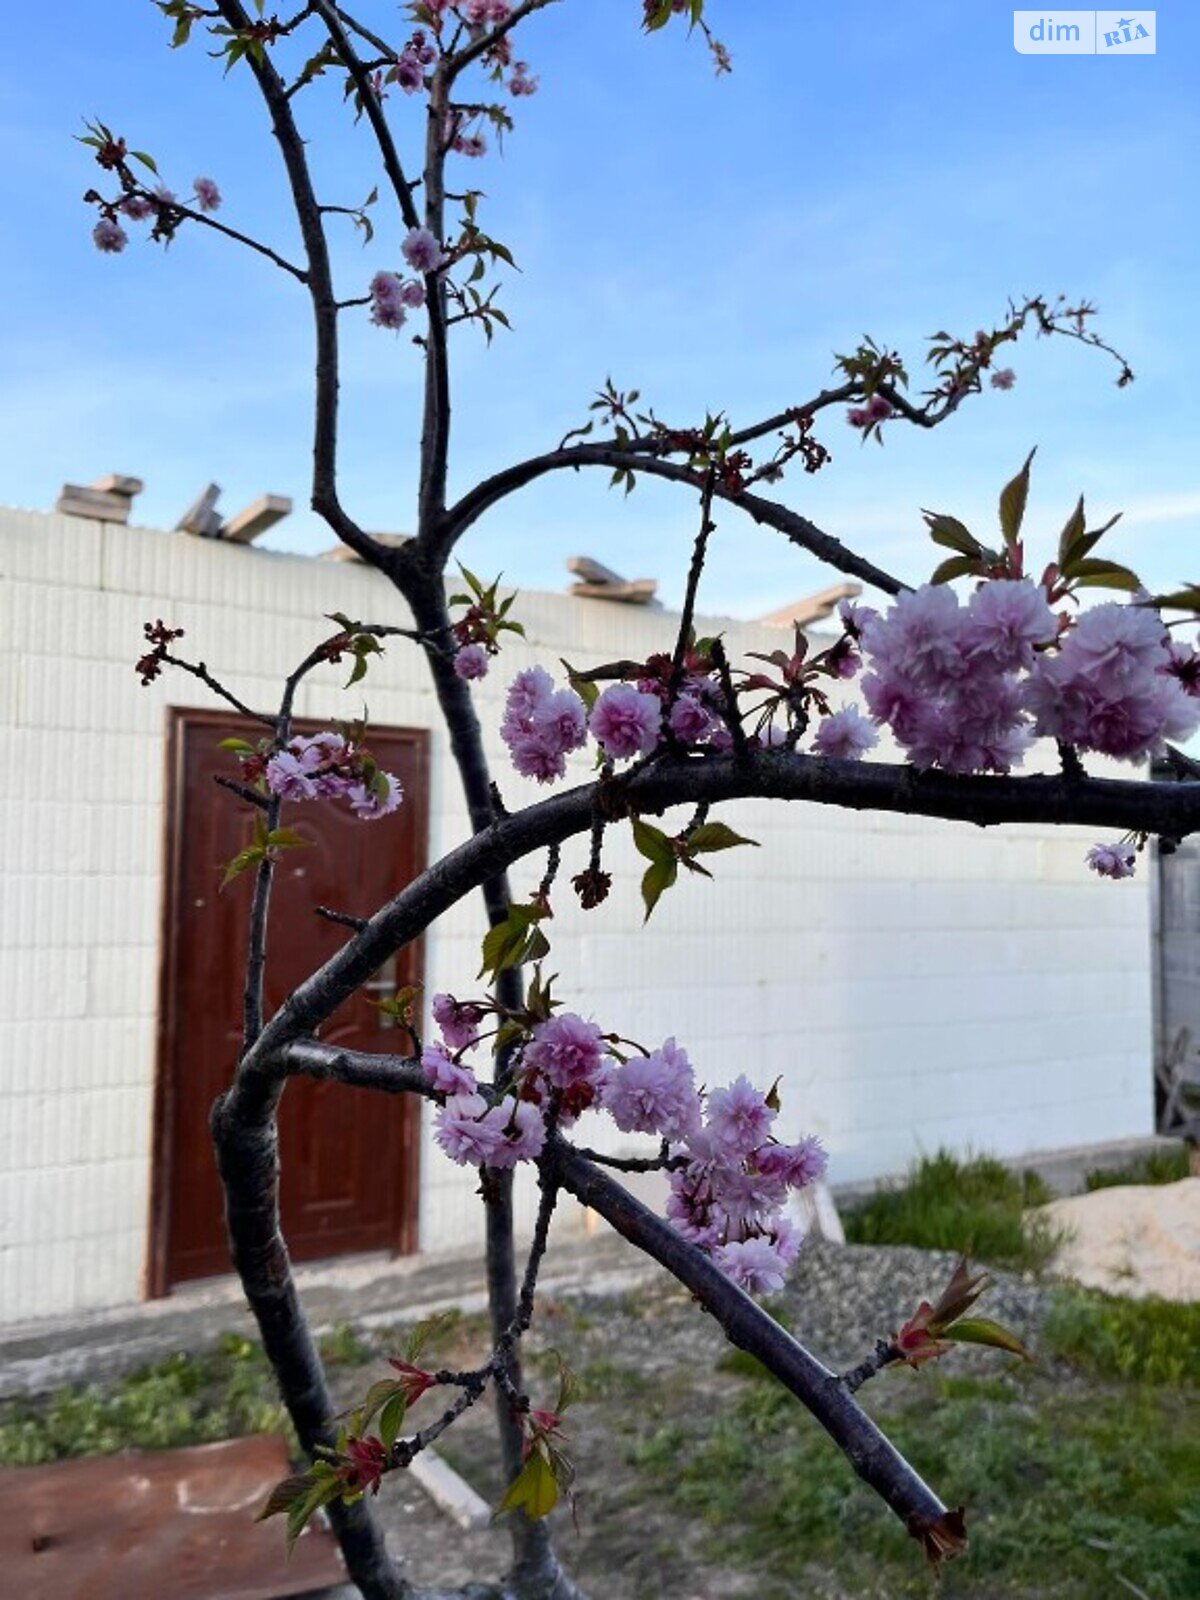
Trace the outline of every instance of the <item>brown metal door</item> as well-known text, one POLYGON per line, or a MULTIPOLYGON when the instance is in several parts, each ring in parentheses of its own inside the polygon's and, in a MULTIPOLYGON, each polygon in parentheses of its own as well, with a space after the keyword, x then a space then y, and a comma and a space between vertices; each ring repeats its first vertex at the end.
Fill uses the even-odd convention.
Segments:
MULTIPOLYGON (((258 731, 234 715, 173 712, 169 756, 169 877, 165 916, 154 1208, 150 1290, 161 1295, 174 1283, 229 1270, 222 1201, 208 1127, 211 1104, 229 1080, 240 1047, 243 973, 252 872, 219 889, 223 867, 251 838, 254 808, 214 782, 214 774, 237 775, 234 760, 216 747, 225 736, 256 737, 258 731)), ((280 1115, 282 1223, 293 1259, 306 1260, 362 1251, 415 1249, 420 1107, 409 1096, 391 1097, 297 1079, 285 1090, 280 1115)), ((427 818, 427 738, 420 732, 371 729, 369 745, 380 765, 401 777, 406 800, 392 816, 366 823, 336 803, 303 802, 286 807, 284 821, 312 842, 308 848, 285 851, 276 870, 268 935, 266 1009, 268 1017, 291 989, 344 943, 350 931, 313 914, 319 904, 354 915, 368 915, 419 872, 425 861, 427 818)), ((342 1006, 319 1032, 323 1040, 365 1050, 385 1050, 407 1040, 371 1002, 390 989, 420 980, 420 948, 410 947, 368 987, 342 1006)))

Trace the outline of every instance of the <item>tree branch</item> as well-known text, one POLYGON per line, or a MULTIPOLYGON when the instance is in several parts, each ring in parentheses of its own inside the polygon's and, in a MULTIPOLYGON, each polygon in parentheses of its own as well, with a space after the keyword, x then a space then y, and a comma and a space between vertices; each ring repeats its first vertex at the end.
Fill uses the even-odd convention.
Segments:
MULTIPOLYGON (((1083 826, 1182 837, 1200 829, 1200 785, 1057 776, 1001 777, 922 772, 897 764, 835 761, 785 750, 750 750, 742 759, 733 755, 663 758, 632 773, 620 786, 631 808, 655 815, 673 806, 757 797, 962 821, 982 827, 1007 823, 1083 826)), ((311 1032, 403 945, 420 936, 432 922, 460 900, 526 856, 591 829, 598 786, 587 783, 495 821, 425 871, 370 918, 367 927, 291 993, 242 1064, 233 1094, 259 1094, 271 1054, 286 1042, 311 1032)))
MULTIPOLYGON (((553 471, 590 466, 622 468, 699 489, 704 479, 690 467, 612 444, 597 443, 569 446, 513 465, 479 484, 447 511, 440 522, 434 548, 444 563, 459 538, 484 512, 510 494, 553 471)), ((716 496, 743 511, 758 523, 778 529, 794 544, 836 569, 865 582, 887 594, 896 595, 908 586, 852 551, 803 516, 763 496, 745 491, 733 492, 716 485, 716 496)))
POLYGON ((881 1497, 915 1537, 927 1545, 946 1529, 947 1508, 886 1438, 840 1380, 722 1273, 713 1261, 559 1138, 550 1150, 550 1163, 565 1189, 604 1218, 621 1235, 668 1270, 712 1314, 734 1345, 754 1356, 795 1395, 840 1448, 856 1471, 881 1497))
POLYGON ((503 22, 482 34, 456 55, 446 58, 446 79, 448 88, 465 68, 483 55, 530 14, 558 2, 558 0, 522 0, 503 22))
MULTIPOLYGON (((370 564, 388 573, 395 567, 395 554, 364 533, 342 508, 337 489, 337 446, 339 373, 337 304, 322 214, 313 187, 304 144, 294 118, 286 87, 266 53, 245 56, 270 114, 273 133, 282 153, 307 262, 307 279, 313 311, 316 349, 312 505, 344 543, 370 564)), ((240 0, 216 0, 224 20, 238 31, 249 31, 252 22, 240 0)))

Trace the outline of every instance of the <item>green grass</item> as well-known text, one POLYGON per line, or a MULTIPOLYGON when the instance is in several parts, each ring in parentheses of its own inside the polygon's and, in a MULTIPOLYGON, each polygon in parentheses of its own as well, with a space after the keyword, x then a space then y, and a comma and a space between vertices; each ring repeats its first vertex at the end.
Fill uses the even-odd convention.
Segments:
POLYGON ((847 1209, 843 1220, 849 1242, 914 1246, 969 1254, 972 1259, 1020 1270, 1043 1268, 1061 1242, 1062 1233, 1042 1218, 1028 1216, 1026 1208, 1042 1204, 1052 1197, 1044 1182, 1031 1172, 1018 1176, 997 1159, 980 1155, 963 1161, 943 1149, 912 1164, 905 1183, 881 1189, 862 1202, 847 1209))
POLYGON ((254 1433, 287 1430, 287 1420, 260 1347, 239 1336, 226 1334, 215 1349, 200 1356, 177 1354, 103 1388, 96 1384, 61 1390, 48 1398, 10 1402, 0 1407, 0 1465, 35 1465, 71 1456, 110 1454, 124 1449, 180 1447, 254 1433))
POLYGON ((1100 1378, 1152 1384, 1183 1384, 1200 1376, 1200 1302, 1173 1302, 1155 1298, 1133 1300, 1073 1287, 1055 1290, 1041 1333, 1041 1346, 1100 1378))
POLYGON ((1189 1161, 1186 1147, 1167 1151, 1156 1151, 1122 1168, 1109 1170, 1095 1169, 1085 1174, 1085 1185, 1088 1192, 1108 1187, 1123 1185, 1156 1185, 1173 1183, 1189 1176, 1189 1161))
MULTIPOLYGON (((983 1380, 930 1371, 884 1375, 868 1397, 896 1443, 931 1482, 968 1508, 969 1552, 948 1569, 941 1593, 971 1600, 1090 1600, 1142 1591, 1151 1600, 1194 1600, 1200 1593, 1200 1441, 1196 1395, 1147 1385, 1094 1387, 1083 1400, 1073 1386, 1054 1386, 1044 1377, 1013 1373, 983 1380)), ((705 1556, 755 1574, 763 1598, 809 1592, 813 1570, 835 1572, 840 1590, 870 1600, 893 1600, 938 1592, 905 1533, 779 1385, 746 1377, 730 1402, 707 1420, 690 1416, 659 1429, 632 1452, 650 1501, 666 1500, 699 1537, 705 1556)))

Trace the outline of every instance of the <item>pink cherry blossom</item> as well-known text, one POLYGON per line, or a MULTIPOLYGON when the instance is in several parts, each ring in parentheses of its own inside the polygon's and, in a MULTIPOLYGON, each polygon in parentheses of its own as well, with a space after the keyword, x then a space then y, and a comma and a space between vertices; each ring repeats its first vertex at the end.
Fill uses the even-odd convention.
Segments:
POLYGON ((218 187, 212 178, 202 176, 195 179, 193 187, 199 210, 204 213, 212 213, 217 211, 221 204, 221 195, 218 187))
POLYGON ((404 258, 414 271, 424 274, 435 272, 443 262, 443 251, 435 235, 427 228, 419 227, 411 230, 402 243, 401 248, 404 258))
POLYGON ((764 1095, 752 1086, 744 1075, 740 1075, 729 1087, 714 1090, 708 1095, 707 1114, 707 1128, 718 1149, 727 1157, 740 1157, 748 1155, 766 1141, 776 1114, 767 1104, 764 1095))
POLYGON ((1096 844, 1087 853, 1086 859, 1088 867, 1102 877, 1121 879, 1134 876, 1136 868, 1136 851, 1133 846, 1121 842, 1116 844, 1096 844))
POLYGON ((993 388, 1003 391, 1012 390, 1016 380, 1016 375, 1012 368, 1002 368, 993 372, 990 377, 990 383, 993 388))
POLYGON ((718 718, 695 694, 682 693, 677 699, 671 709, 668 720, 672 732, 682 744, 698 745, 706 741, 719 726, 718 718))
POLYGON ((700 1126, 700 1102, 695 1086, 693 1072, 685 1052, 672 1037, 647 1057, 634 1057, 614 1071, 602 1091, 601 1102, 622 1132, 643 1132, 674 1140, 683 1139, 700 1126))
POLYGON ((453 668, 457 676, 466 681, 473 681, 481 679, 486 676, 490 664, 486 649, 481 644, 469 644, 459 648, 454 657, 453 668))
POLYGON ((784 1285, 785 1266, 778 1248, 770 1239, 762 1236, 756 1236, 749 1239, 727 1243, 714 1251, 714 1259, 730 1279, 751 1294, 777 1293, 784 1285))
POLYGON ((121 253, 128 243, 128 237, 123 228, 113 218, 103 217, 95 224, 92 235, 96 248, 103 253, 121 253))
POLYGON ((814 739, 814 748, 818 754, 829 758, 843 760, 858 760, 878 742, 878 735, 867 718, 863 717, 855 706, 849 706, 831 714, 821 721, 814 739))
POLYGON ((601 1086, 607 1070, 603 1040, 599 1026, 573 1013, 563 1012, 534 1027, 531 1041, 524 1051, 522 1064, 527 1071, 538 1074, 554 1087, 565 1091, 583 1085, 601 1086))
POLYGON ((424 71, 421 62, 415 52, 407 46, 398 57, 392 70, 392 77, 404 93, 412 94, 424 89, 424 71))
POLYGON ((987 661, 995 670, 1010 671, 1033 666, 1035 646, 1050 643, 1057 635, 1057 621, 1047 602, 1044 588, 1028 580, 991 580, 980 585, 971 598, 964 627, 966 654, 972 662, 987 661))
POLYGON ((515 64, 513 72, 508 85, 510 93, 515 97, 527 97, 536 93, 539 85, 539 79, 529 74, 527 63, 520 61, 515 64))
POLYGON ((370 320, 374 325, 395 330, 400 328, 406 320, 406 314, 403 297, 403 282, 397 274, 381 270, 372 278, 369 289, 371 304, 370 320))
POLYGON ((318 793, 318 785, 311 766, 289 748, 272 755, 267 764, 265 776, 268 788, 274 794, 285 800, 296 801, 315 798, 318 793))
POLYGON ((546 1131, 544 1118, 541 1108, 531 1101, 507 1097, 489 1111, 485 1120, 491 1123, 500 1131, 501 1137, 494 1147, 487 1164, 498 1169, 509 1169, 521 1161, 534 1160, 540 1155, 545 1145, 546 1131))
POLYGON ((471 1096, 477 1093, 477 1085, 474 1075, 469 1068, 453 1059, 445 1047, 439 1044, 431 1044, 422 1049, 421 1066, 428 1083, 438 1092, 450 1096, 471 1096))
POLYGON ((431 1008, 433 1019, 439 1028, 448 1047, 453 1050, 468 1048, 478 1042, 481 1016, 479 1008, 471 1004, 456 1001, 452 995, 440 992, 433 997, 431 1008))
POLYGON ((129 194, 121 201, 118 208, 124 216, 134 221, 144 220, 155 212, 155 208, 152 202, 144 195, 136 194, 129 194))
POLYGON ((418 279, 410 279, 403 282, 399 291, 399 298, 404 305, 411 309, 419 308, 425 304, 425 291, 424 284, 418 279))
POLYGON ((594 704, 589 721, 590 730, 606 754, 615 759, 623 759, 641 754, 648 754, 657 746, 662 724, 662 706, 657 697, 640 691, 631 684, 617 683, 605 689, 594 704))
POLYGON ((819 1139, 811 1135, 801 1139, 796 1145, 768 1144, 756 1151, 754 1158, 758 1171, 779 1176, 791 1188, 800 1189, 822 1178, 828 1166, 828 1157, 819 1139))
POLYGON ((435 1140, 451 1160, 461 1165, 487 1165, 504 1140, 504 1130, 489 1113, 488 1105, 481 1094, 451 1095, 435 1116, 435 1140))
POLYGON ((361 782, 352 784, 346 795, 351 810, 363 820, 376 820, 392 813, 397 809, 403 799, 403 790, 398 778, 388 773, 377 773, 377 779, 382 780, 383 794, 361 782))

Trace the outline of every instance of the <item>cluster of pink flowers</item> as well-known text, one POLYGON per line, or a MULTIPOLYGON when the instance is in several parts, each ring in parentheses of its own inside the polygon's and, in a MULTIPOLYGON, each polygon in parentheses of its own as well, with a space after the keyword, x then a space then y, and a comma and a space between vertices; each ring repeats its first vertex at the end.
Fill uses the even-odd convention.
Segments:
POLYGON ((539 665, 519 672, 507 692, 505 714, 500 730, 516 771, 543 783, 565 776, 566 755, 584 745, 587 730, 586 713, 582 699, 571 689, 556 689, 550 675, 539 665))
POLYGON ((984 771, 1007 772, 1021 761, 1033 735, 1027 712, 1027 681, 1021 676, 1035 665, 1035 647, 1049 646, 1057 637, 1058 624, 1041 587, 1027 580, 996 580, 980 585, 965 607, 948 585, 928 585, 900 597, 884 618, 862 607, 855 622, 871 666, 861 688, 875 722, 888 725, 914 765, 962 773, 984 771))
POLYGON ((482 28, 500 25, 508 19, 512 9, 510 0, 466 0, 461 11, 464 20, 471 28, 482 28))
POLYGON ((568 1124, 591 1107, 608 1112, 622 1132, 649 1134, 666 1143, 673 1157, 667 1215, 682 1234, 705 1251, 734 1280, 753 1293, 777 1291, 799 1248, 799 1234, 783 1213, 789 1191, 802 1189, 825 1174, 826 1156, 818 1140, 810 1137, 792 1145, 777 1142, 771 1132, 777 1109, 744 1076, 702 1099, 687 1053, 670 1037, 657 1050, 625 1060, 615 1057, 598 1025, 574 1013, 562 1012, 535 1026, 518 1060, 512 1086, 496 1103, 483 1093, 460 1054, 478 1042, 479 1008, 438 994, 432 1007, 443 1041, 425 1047, 421 1065, 432 1090, 445 1097, 435 1121, 437 1143, 458 1164, 507 1168, 540 1155, 546 1139, 546 1115, 552 1105, 559 1123, 568 1124))
POLYGON ((259 767, 271 793, 285 800, 344 799, 354 813, 364 820, 374 820, 394 812, 404 796, 399 778, 376 767, 365 751, 333 732, 323 732, 313 736, 292 738, 286 747, 263 761, 260 756, 243 757, 243 770, 250 776, 259 775, 259 767))
POLYGON ((889 419, 893 413, 893 405, 882 395, 877 393, 870 396, 864 406, 848 408, 845 419, 853 428, 865 429, 889 419))
POLYGON ((798 1255, 800 1235, 784 1214, 789 1189, 800 1190, 823 1176, 828 1159, 815 1136, 791 1145, 776 1142, 770 1132, 777 1113, 764 1095, 742 1075, 731 1086, 708 1093, 705 1122, 697 1121, 683 1139, 679 1152, 687 1161, 671 1173, 667 1213, 679 1232, 709 1254, 731 1278, 752 1293, 774 1292, 783 1286, 785 1272, 798 1255))
POLYGON ((1158 612, 1145 605, 1105 603, 1082 614, 1056 653, 1042 655, 1035 663, 1029 679, 1027 701, 1038 734, 1056 738, 1083 751, 1095 751, 1117 759, 1135 761, 1154 753, 1166 739, 1187 739, 1200 723, 1200 688, 1192 673, 1193 651, 1173 645, 1158 612))
POLYGON ((417 280, 404 280, 397 274, 387 271, 379 271, 372 279, 369 288, 371 307, 371 321, 377 326, 398 330, 406 321, 407 309, 422 306, 425 296, 423 285, 417 280))
MULTIPOLYGON (((374 274, 369 287, 371 309, 370 318, 375 325, 395 330, 404 325, 408 309, 418 308, 425 303, 425 288, 421 278, 404 279, 398 274, 385 270, 374 274)), ((411 269, 422 276, 440 270, 445 260, 443 249, 431 231, 425 228, 414 228, 408 233, 401 246, 402 254, 411 269)))
POLYGON ((410 94, 418 92, 424 88, 426 68, 433 64, 437 57, 437 51, 429 42, 423 30, 417 29, 407 42, 389 73, 389 79, 399 85, 403 92, 410 94))

